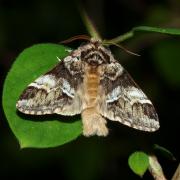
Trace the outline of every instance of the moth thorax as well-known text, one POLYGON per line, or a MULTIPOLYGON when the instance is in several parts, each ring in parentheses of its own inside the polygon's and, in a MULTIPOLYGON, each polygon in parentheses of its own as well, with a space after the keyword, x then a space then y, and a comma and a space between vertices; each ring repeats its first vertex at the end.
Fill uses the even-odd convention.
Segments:
POLYGON ((98 51, 93 51, 95 52, 92 51, 90 52, 84 57, 84 61, 91 65, 97 66, 102 64, 106 62, 106 60, 102 54, 102 53, 98 51))

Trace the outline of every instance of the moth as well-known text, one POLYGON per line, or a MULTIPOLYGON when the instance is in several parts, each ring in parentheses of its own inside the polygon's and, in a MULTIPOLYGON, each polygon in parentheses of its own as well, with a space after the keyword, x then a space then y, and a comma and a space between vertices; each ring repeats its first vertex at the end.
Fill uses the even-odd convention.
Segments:
POLYGON ((114 57, 109 49, 102 45, 102 41, 91 38, 90 41, 74 50, 66 57, 62 60, 51 70, 38 78, 33 82, 24 90, 17 103, 16 106, 19 111, 26 114, 36 115, 53 114, 53 113, 68 116, 72 116, 77 114, 81 114, 83 126, 83 135, 88 137, 93 135, 104 136, 108 136, 107 120, 117 121, 128 126, 139 130, 152 132, 157 130, 159 126, 158 116, 152 103, 143 92, 136 84, 128 73, 114 57))

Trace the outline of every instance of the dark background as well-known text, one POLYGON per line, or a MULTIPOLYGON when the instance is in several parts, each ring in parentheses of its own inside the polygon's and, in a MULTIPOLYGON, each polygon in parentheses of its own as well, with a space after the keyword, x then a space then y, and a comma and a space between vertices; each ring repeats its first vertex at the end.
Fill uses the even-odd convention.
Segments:
MULTIPOLYGON (((120 49, 112 47, 115 57, 119 59, 121 64, 126 68, 143 90, 153 102, 157 110, 159 117, 161 126, 160 130, 154 133, 146 133, 134 130, 117 123, 109 122, 110 135, 106 138, 93 137, 91 138, 80 137, 76 140, 60 147, 47 149, 20 149, 17 141, 9 127, 1 107, 0 112, 0 179, 34 179, 39 178, 58 179, 79 180, 84 179, 88 180, 117 179, 141 179, 129 169, 127 162, 128 156, 133 152, 137 150, 150 150, 155 143, 160 145, 170 150, 178 161, 173 161, 165 157, 159 153, 156 153, 167 177, 171 178, 179 162, 179 126, 180 117, 179 113, 180 87, 180 38, 173 36, 163 36, 159 34, 151 34, 147 33, 143 35, 137 34, 137 36, 126 42, 125 46, 137 53, 141 54, 141 57, 132 56, 127 54, 120 49)), ((88 34, 79 14, 77 6, 78 1, 58 0, 49 1, 41 0, 22 1, 18 0, 13 1, 1 0, 0 3, 0 80, 1 90, 3 87, 3 82, 6 75, 17 55, 24 49, 34 44, 50 42, 57 43, 75 35, 88 34)), ((101 33, 104 38, 113 38, 128 31, 134 26, 143 25, 163 27, 173 27, 180 28, 180 2, 177 0, 109 0, 89 0, 82 3, 101 33)), ((76 42, 68 45, 75 49, 80 43, 76 42)), ((144 175, 144 179, 153 179, 148 172, 144 175)))

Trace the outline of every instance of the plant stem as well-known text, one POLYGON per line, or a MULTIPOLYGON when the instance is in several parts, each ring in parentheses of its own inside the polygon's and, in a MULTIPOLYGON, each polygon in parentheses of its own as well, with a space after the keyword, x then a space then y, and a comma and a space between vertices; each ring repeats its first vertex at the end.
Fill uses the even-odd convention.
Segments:
POLYGON ((180 178, 180 163, 177 168, 175 173, 174 174, 172 178, 172 180, 179 180, 180 178))
POLYGON ((124 34, 110 40, 105 40, 106 42, 111 43, 117 44, 126 40, 132 37, 133 37, 134 34, 132 30, 124 34))
POLYGON ((149 155, 149 170, 152 175, 153 176, 155 180, 168 180, 166 179, 161 166, 159 162, 158 161, 157 157, 154 155, 149 155))
POLYGON ((84 9, 80 6, 79 8, 82 19, 85 25, 88 32, 89 32, 90 36, 98 40, 102 40, 101 36, 100 35, 95 27, 93 23, 89 17, 84 9))

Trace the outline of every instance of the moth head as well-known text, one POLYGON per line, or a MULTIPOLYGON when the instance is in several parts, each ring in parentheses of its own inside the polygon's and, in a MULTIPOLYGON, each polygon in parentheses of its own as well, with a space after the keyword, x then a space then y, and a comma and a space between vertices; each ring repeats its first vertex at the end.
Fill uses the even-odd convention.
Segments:
POLYGON ((98 66, 98 65, 110 63, 111 55, 112 57, 110 50, 109 50, 103 46, 101 41, 93 38, 91 38, 90 42, 87 43, 82 45, 80 48, 81 50, 81 59, 85 62, 91 65, 93 65, 98 66))

